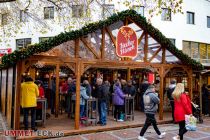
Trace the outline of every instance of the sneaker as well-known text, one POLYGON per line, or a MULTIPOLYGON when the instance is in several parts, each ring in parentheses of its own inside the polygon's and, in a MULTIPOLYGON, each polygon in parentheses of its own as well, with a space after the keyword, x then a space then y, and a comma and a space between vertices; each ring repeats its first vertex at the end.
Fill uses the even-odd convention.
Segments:
POLYGON ((120 122, 123 122, 125 120, 120 119, 116 121, 120 122))
POLYGON ((165 137, 166 133, 164 132, 159 135, 158 136, 159 139, 161 139, 165 137))
POLYGON ((175 136, 174 135, 173 140, 180 140, 179 136, 175 136))
POLYGON ((148 140, 142 136, 138 136, 138 140, 148 140))
POLYGON ((207 114, 203 116, 208 117, 209 117, 209 114, 207 114))

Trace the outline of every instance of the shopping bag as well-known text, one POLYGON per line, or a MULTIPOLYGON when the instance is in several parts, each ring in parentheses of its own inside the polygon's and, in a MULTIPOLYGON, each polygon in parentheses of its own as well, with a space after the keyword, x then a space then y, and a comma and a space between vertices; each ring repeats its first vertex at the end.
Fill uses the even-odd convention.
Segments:
POLYGON ((185 126, 188 131, 196 131, 196 127, 197 129, 196 125, 197 119, 192 115, 185 115, 185 126))

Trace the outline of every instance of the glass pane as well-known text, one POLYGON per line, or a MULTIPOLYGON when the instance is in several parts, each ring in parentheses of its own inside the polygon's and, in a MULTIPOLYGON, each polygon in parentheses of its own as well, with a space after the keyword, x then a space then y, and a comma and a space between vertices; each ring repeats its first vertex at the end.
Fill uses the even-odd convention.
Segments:
POLYGON ((209 45, 208 43, 207 48, 208 59, 210 59, 210 43, 209 45))
POLYGON ((165 21, 171 21, 171 10, 169 9, 163 8, 162 11, 161 19, 165 21))
POLYGON ((142 6, 134 6, 134 10, 139 14, 143 16, 144 16, 144 7, 142 6))
POLYGON ((199 58, 199 54, 198 43, 192 42, 191 43, 191 52, 192 58, 197 59, 199 58))
POLYGON ((49 19, 49 9, 50 8, 46 7, 44 9, 44 19, 49 19))
POLYGON ((207 59, 207 48, 206 44, 201 44, 203 43, 199 44, 200 54, 200 59, 207 59))
POLYGON ((191 57, 190 43, 191 42, 183 41, 183 48, 182 49, 184 53, 191 57))
POLYGON ((105 18, 111 16, 113 13, 114 15, 114 5, 110 5, 106 4, 104 5, 103 6, 103 17, 105 18))
POLYGON ((210 17, 207 17, 207 27, 210 28, 210 17))

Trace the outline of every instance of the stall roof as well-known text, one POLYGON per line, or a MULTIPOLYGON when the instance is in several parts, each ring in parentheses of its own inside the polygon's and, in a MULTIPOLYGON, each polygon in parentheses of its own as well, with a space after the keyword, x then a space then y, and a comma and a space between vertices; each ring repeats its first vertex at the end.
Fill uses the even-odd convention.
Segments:
MULTIPOLYGON (((12 66, 17 63, 17 62, 28 58, 33 55, 48 51, 57 46, 65 42, 72 40, 74 40, 80 37, 88 35, 90 33, 96 32, 97 30, 102 29, 105 27, 111 26, 115 23, 120 23, 120 21, 124 21, 127 18, 131 19, 133 22, 141 28, 139 30, 136 26, 131 24, 129 25, 136 29, 137 35, 142 32, 142 30, 148 33, 151 38, 150 38, 153 43, 149 44, 149 49, 150 47, 153 52, 158 48, 154 48, 158 45, 164 46, 167 50, 166 53, 166 57, 169 57, 168 62, 179 61, 184 65, 192 66, 192 68, 198 70, 202 70, 204 66, 200 63, 192 59, 174 46, 169 39, 166 38, 161 32, 146 21, 145 17, 143 17, 139 14, 135 13, 137 12, 133 10, 127 10, 113 15, 105 20, 96 22, 95 23, 91 23, 78 30, 67 32, 61 33, 58 35, 46 41, 38 43, 38 44, 29 45, 29 46, 20 50, 16 50, 12 53, 6 55, 2 57, 2 61, 1 68, 4 68, 12 66)), ((113 29, 112 28, 113 34, 117 34, 116 33, 115 29, 113 29)), ((155 58, 154 61, 158 63, 158 58, 155 58)), ((158 54, 161 55, 161 52, 158 54)))

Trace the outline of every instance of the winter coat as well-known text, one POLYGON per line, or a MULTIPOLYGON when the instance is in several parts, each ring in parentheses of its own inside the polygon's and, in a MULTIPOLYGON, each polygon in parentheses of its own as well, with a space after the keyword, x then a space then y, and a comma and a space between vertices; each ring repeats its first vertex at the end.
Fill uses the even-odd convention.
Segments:
POLYGON ((106 90, 106 86, 104 85, 97 85, 95 90, 96 96, 95 94, 96 98, 98 98, 99 101, 102 101, 105 102, 103 101, 107 102, 109 98, 109 92, 108 94, 109 90, 106 90))
POLYGON ((39 90, 37 85, 32 81, 28 82, 23 82, 21 85, 21 104, 22 108, 35 107, 37 106, 37 98, 39 95, 39 90))
POLYGON ((172 98, 172 94, 176 86, 176 84, 170 84, 168 89, 167 92, 167 96, 170 101, 174 101, 173 96, 172 98))
POLYGON ((143 82, 140 86, 140 92, 142 96, 143 96, 143 95, 146 91, 147 90, 149 85, 148 81, 143 82))
POLYGON ((184 121, 185 119, 185 115, 188 115, 192 114, 192 108, 190 98, 187 94, 183 93, 182 93, 179 100, 175 99, 174 100, 174 117, 176 122, 184 121))
POLYGON ((120 87, 119 86, 115 86, 113 100, 113 104, 116 105, 124 105, 124 100, 125 96, 120 87))
POLYGON ((144 112, 147 114, 155 114, 157 111, 157 107, 158 109, 157 105, 158 105, 160 101, 158 97, 158 94, 154 92, 149 89, 147 90, 146 91, 143 96, 144 106, 144 112))
POLYGON ((203 87, 202 90, 202 96, 203 102, 209 102, 208 96, 209 98, 209 92, 207 88, 205 87, 203 87))
POLYGON ((135 96, 136 92, 136 90, 134 86, 133 85, 129 86, 127 85, 124 90, 124 93, 127 94, 132 95, 130 96, 135 96))
POLYGON ((86 91, 85 87, 81 86, 80 87, 80 105, 85 105, 85 99, 86 101, 89 97, 86 92, 86 91))

